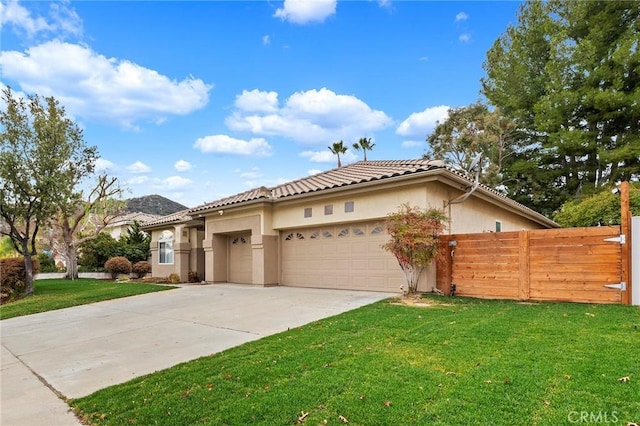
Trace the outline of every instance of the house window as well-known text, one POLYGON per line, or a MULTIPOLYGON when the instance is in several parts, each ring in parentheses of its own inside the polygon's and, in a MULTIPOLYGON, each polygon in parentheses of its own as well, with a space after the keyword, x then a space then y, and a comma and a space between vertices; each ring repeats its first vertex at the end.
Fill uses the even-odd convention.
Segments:
POLYGON ((304 209, 304 216, 305 218, 309 218, 312 217, 312 208, 309 207, 304 209))
POLYGON ((354 202, 352 201, 347 201, 349 202, 345 202, 345 204, 344 209, 345 213, 349 213, 354 212, 354 202))
POLYGON ((159 257, 158 264, 174 264, 173 238, 173 233, 170 231, 163 231, 161 235, 158 240, 158 247, 159 257))
POLYGON ((333 213, 333 205, 325 205, 324 208, 324 214, 327 215, 332 215, 333 213))
POLYGON ((332 233, 330 231, 326 230, 324 230, 323 233, 322 232, 324 238, 332 238, 332 233))
POLYGON ((338 233, 338 237, 342 237, 350 235, 349 234, 349 228, 344 228, 338 233))
POLYGON ((315 239, 319 238, 320 234, 318 231, 314 231, 310 236, 310 239, 315 239))
POLYGON ((380 234, 384 231, 383 230, 382 226, 376 226, 372 229, 371 234, 373 235, 380 234))
POLYGON ((361 236, 365 235, 365 232, 360 228, 354 227, 353 230, 353 234, 356 236, 361 236))
POLYGON ((498 220, 496 220, 495 225, 495 232, 501 232, 502 230, 502 222, 498 220))
POLYGON ((290 241, 294 238, 294 234, 292 233, 291 233, 287 235, 285 239, 286 241, 290 241))

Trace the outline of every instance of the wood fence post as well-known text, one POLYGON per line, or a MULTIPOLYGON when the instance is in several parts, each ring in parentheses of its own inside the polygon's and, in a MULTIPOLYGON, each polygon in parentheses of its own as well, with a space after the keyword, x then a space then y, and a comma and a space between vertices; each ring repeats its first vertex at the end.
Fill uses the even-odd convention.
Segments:
POLYGON ((450 296, 450 287, 452 279, 452 264, 453 260, 451 255, 452 247, 449 246, 449 242, 453 240, 452 235, 441 235, 439 238, 439 254, 436 268, 437 268, 436 272, 437 276, 436 282, 437 288, 445 294, 450 296))
POLYGON ((528 300, 530 297, 530 249, 530 231, 519 231, 519 268, 518 291, 518 298, 521 300, 528 300))
POLYGON ((621 263, 622 281, 626 283, 626 290, 621 292, 621 303, 627 305, 631 305, 631 266, 632 268, 631 259, 631 220, 630 205, 629 182, 626 181, 622 182, 620 187, 621 209, 621 234, 625 236, 626 240, 624 244, 621 244, 621 263))

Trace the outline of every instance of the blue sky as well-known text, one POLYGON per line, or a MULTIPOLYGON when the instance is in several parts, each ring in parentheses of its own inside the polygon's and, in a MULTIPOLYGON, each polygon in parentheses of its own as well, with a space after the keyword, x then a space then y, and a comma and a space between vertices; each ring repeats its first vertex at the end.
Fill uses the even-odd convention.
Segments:
MULTIPOLYGON (((99 169, 118 177, 127 190, 125 197, 160 194, 191 207, 258 186, 270 186, 333 168, 337 163, 326 147, 341 139, 349 147, 361 137, 371 137, 376 146, 368 159, 401 159, 421 157, 426 148, 425 138, 439 120, 445 119, 447 108, 467 105, 478 100, 486 51, 509 24, 515 22, 519 2, 349 1, 324 0, 151 2, 145 1, 102 1, 56 2, 1 0, 1 84, 11 86, 16 93, 55 96, 83 129, 86 142, 100 149, 99 169)), ((344 162, 355 162, 362 156, 351 149, 344 162)))

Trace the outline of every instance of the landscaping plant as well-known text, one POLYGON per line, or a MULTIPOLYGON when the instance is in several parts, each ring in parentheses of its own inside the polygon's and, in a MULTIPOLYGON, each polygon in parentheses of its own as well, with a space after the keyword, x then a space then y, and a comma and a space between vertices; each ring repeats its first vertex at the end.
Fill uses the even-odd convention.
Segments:
POLYGON ((105 263, 104 268, 112 275, 112 279, 116 279, 119 274, 130 274, 132 271, 132 265, 130 261, 124 257, 118 256, 110 259, 105 263))
POLYGON ((390 240, 383 245, 384 249, 392 253, 396 258, 405 276, 407 287, 406 292, 411 294, 416 292, 419 279, 425 268, 431 264, 438 254, 438 236, 444 231, 447 218, 439 209, 424 209, 406 204, 402 204, 397 212, 388 215, 385 224, 390 240))

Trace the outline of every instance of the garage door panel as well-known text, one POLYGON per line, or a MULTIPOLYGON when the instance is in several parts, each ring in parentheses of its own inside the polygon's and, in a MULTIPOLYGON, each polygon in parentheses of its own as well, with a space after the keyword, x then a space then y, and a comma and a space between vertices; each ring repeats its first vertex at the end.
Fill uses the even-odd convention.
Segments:
POLYGON ((380 247, 388 240, 386 234, 380 234, 382 229, 379 223, 370 222, 321 228, 290 231, 282 236, 282 285, 330 288, 336 288, 387 291, 398 292, 404 277, 393 256, 380 247), (305 236, 304 240, 292 238, 286 241, 285 236, 301 234, 305 236), (318 238, 309 238, 309 235, 319 234, 318 238))
POLYGON ((229 281, 233 283, 252 283, 252 254, 250 240, 250 235, 229 237, 229 281))

